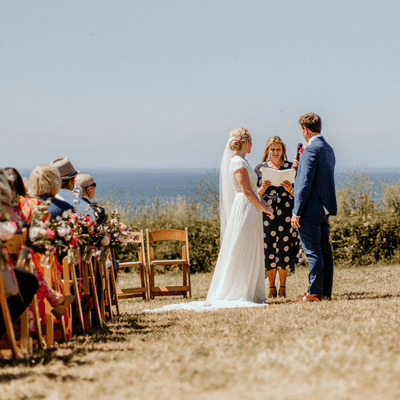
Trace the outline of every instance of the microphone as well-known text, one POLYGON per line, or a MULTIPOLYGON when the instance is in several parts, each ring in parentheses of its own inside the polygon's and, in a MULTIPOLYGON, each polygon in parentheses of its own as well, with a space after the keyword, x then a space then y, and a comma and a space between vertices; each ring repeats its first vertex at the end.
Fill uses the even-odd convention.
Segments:
POLYGON ((296 160, 300 161, 299 160, 299 158, 301 151, 301 150, 303 147, 302 143, 298 143, 297 148, 296 156, 296 160))

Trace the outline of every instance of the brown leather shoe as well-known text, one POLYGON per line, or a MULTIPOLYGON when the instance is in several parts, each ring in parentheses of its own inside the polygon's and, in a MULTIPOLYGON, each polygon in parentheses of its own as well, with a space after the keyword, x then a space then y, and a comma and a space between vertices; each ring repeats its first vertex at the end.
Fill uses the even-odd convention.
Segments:
POLYGON ((322 295, 315 294, 311 294, 305 293, 301 299, 296 301, 290 302, 292 303, 307 302, 322 301, 322 295))

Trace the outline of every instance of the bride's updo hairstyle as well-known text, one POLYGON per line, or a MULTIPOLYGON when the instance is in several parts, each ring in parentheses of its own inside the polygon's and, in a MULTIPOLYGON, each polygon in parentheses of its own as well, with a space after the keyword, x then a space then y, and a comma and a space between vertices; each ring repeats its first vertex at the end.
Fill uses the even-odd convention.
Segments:
POLYGON ((241 128, 237 128, 230 132, 230 137, 232 138, 230 144, 230 149, 233 151, 240 151, 242 148, 243 144, 247 141, 251 139, 251 137, 250 133, 246 128, 242 127, 241 128))

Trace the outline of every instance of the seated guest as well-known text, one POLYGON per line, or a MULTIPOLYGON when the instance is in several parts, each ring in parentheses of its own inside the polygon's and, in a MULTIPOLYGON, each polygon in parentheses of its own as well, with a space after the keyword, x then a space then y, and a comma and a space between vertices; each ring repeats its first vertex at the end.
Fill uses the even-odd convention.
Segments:
POLYGON ((61 216, 64 211, 73 211, 74 206, 65 201, 56 197, 61 187, 61 179, 58 171, 59 170, 48 165, 40 165, 31 172, 29 179, 28 188, 29 195, 38 198, 43 201, 50 200, 50 204, 47 210, 53 219, 58 216, 61 216))
POLYGON ((61 188, 57 195, 57 198, 61 199, 72 205, 78 215, 86 215, 93 220, 95 220, 95 216, 93 211, 91 207, 86 202, 82 202, 80 199, 75 197, 72 192, 74 188, 75 184, 75 179, 79 172, 80 171, 76 170, 70 161, 67 157, 65 157, 52 160, 49 165, 57 169, 58 169, 61 179, 61 188))
POLYGON ((79 186, 82 190, 82 200, 90 205, 94 212, 96 219, 96 223, 102 223, 105 218, 105 209, 97 205, 91 203, 91 200, 95 197, 96 189, 96 184, 91 176, 87 174, 78 174, 76 177, 75 184, 79 186))
MULTIPOLYGON (((27 217, 32 218, 32 209, 40 200, 33 198, 26 197, 25 189, 22 178, 15 168, 5 168, 4 173, 12 190, 14 202, 14 207, 12 220, 17 223, 19 229, 27 225, 27 217), (33 200, 30 202, 27 200, 33 200)), ((40 255, 34 254, 33 259, 34 267, 33 271, 38 281, 39 286, 37 292, 37 298, 39 305, 40 312, 42 319, 44 316, 44 299, 46 298, 53 307, 61 306, 63 308, 68 307, 73 300, 75 296, 65 296, 49 287, 43 275, 42 268, 40 264, 40 255)), ((60 310, 58 309, 53 312, 57 317, 60 315, 60 310)), ((10 255, 10 260, 15 264, 17 260, 10 255)))
MULTIPOLYGON (((10 266, 14 271, 16 279, 18 283, 20 295, 10 296, 7 299, 8 306, 10 311, 11 318, 14 323, 25 310, 31 302, 38 289, 38 281, 35 275, 21 269, 10 266)), ((6 178, 2 169, 0 167, 0 207, 7 207, 7 211, 12 218, 12 212, 14 205, 15 197, 6 178)), ((6 329, 1 308, 0 309, 0 338, 6 333, 6 329)))
MULTIPOLYGON (((42 202, 38 199, 27 195, 27 190, 24 182, 21 176, 18 171, 14 168, 9 167, 4 169, 4 173, 13 191, 14 200, 14 204, 18 206, 21 211, 23 215, 24 220, 29 224, 31 223, 32 215, 32 211, 34 206, 42 202)), ((16 211, 14 209, 14 219, 18 217, 15 216, 16 211)))

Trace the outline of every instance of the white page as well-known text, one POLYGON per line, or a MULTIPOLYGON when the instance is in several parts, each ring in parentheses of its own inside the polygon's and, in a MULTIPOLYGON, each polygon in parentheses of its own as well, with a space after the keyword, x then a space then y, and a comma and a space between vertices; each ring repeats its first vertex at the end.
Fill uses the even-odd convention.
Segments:
POLYGON ((281 186, 281 184, 284 180, 288 180, 292 185, 294 182, 295 176, 297 171, 293 169, 279 170, 264 167, 262 171, 262 181, 266 181, 267 180, 271 181, 273 187, 274 186, 281 186))

